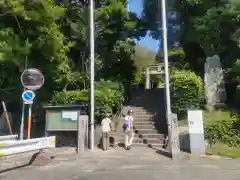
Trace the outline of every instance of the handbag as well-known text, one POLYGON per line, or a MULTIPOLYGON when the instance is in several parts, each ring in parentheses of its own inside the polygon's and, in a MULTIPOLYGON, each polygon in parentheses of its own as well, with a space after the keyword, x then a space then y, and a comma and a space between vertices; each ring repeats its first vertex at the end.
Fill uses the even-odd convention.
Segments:
POLYGON ((128 127, 128 124, 123 124, 123 128, 125 131, 128 127))
POLYGON ((129 118, 127 119, 125 119, 125 121, 123 125, 124 132, 129 126, 129 118))

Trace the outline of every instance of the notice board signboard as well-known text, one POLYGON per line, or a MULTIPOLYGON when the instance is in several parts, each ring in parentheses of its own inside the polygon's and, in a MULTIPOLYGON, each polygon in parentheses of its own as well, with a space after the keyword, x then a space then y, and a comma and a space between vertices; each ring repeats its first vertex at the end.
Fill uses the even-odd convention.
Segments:
POLYGON ((50 108, 46 108, 45 106, 46 112, 46 131, 77 131, 78 126, 77 122, 78 118, 81 114, 85 114, 86 112, 83 110, 81 105, 77 105, 73 106, 53 106, 50 108))

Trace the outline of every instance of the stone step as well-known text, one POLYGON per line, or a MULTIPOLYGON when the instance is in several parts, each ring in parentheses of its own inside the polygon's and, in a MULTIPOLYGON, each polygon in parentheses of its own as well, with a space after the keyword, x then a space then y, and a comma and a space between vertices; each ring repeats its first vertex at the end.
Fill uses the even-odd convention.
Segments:
POLYGON ((136 107, 138 108, 130 108, 134 113, 137 112, 142 112, 149 113, 153 113, 147 109, 143 108, 136 107))
POLYGON ((132 147, 143 147, 156 148, 156 149, 159 148, 163 148, 164 144, 150 144, 136 143, 132 143, 132 147))
POLYGON ((155 129, 139 129, 135 131, 137 132, 135 133, 142 134, 158 134, 159 132, 155 129))
POLYGON ((138 138, 135 142, 139 143, 148 144, 164 144, 164 139, 149 138, 144 139, 140 138, 138 138))
MULTIPOLYGON (((143 134, 139 134, 135 133, 135 138, 148 139, 156 139, 163 140, 165 139, 165 135, 163 134, 156 134, 152 133, 154 134, 147 133, 143 134)), ((112 133, 111 132, 110 137, 116 139, 117 141, 123 139, 124 139, 125 133, 112 133)))
POLYGON ((165 139, 165 135, 164 134, 160 134, 156 133, 158 134, 154 133, 156 134, 152 133, 154 134, 146 133, 142 133, 144 134, 139 134, 139 137, 145 139, 152 138, 161 139, 165 139))
MULTIPOLYGON (((164 144, 165 140, 163 139, 150 138, 144 139, 138 137, 134 137, 133 142, 133 143, 137 143, 150 144, 164 144)), ((115 142, 120 143, 124 143, 124 137, 118 137, 120 138, 116 138, 115 141, 115 142)))
POLYGON ((135 121, 136 119, 143 120, 147 120, 152 119, 157 116, 150 115, 152 116, 148 115, 143 116, 139 115, 140 116, 135 116, 133 117, 135 121))
POLYGON ((156 121, 155 119, 151 118, 136 118, 135 117, 134 122, 140 122, 138 123, 151 121, 153 122, 156 121))
POLYGON ((147 122, 152 121, 150 122, 155 122, 156 120, 152 118, 135 118, 134 120, 134 124, 136 122, 142 123, 140 122, 147 122))
POLYGON ((134 119, 141 118, 141 119, 146 118, 151 118, 155 116, 152 114, 142 114, 138 113, 140 114, 134 114, 133 117, 134 119))
POLYGON ((156 120, 152 117, 147 118, 145 117, 146 118, 142 117, 137 117, 139 118, 134 118, 134 122, 139 122, 150 121, 154 121, 156 120))
POLYGON ((145 121, 141 121, 137 120, 138 121, 134 121, 133 125, 134 123, 134 126, 139 125, 153 125, 156 123, 150 120, 148 121, 149 120, 145 121))
POLYGON ((134 126, 136 130, 145 129, 155 129, 155 128, 154 124, 134 124, 134 126))

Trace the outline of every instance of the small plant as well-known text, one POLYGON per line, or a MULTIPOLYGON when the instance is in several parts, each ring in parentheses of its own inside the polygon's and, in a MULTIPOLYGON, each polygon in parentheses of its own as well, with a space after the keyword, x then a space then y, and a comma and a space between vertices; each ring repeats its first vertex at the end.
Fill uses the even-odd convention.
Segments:
MULTIPOLYGON (((100 120, 107 113, 115 113, 120 109, 121 109, 124 99, 124 91, 122 85, 116 82, 109 81, 105 81, 101 80, 101 81, 96 83, 95 93, 95 97, 96 109, 95 114, 98 120, 100 120)), ((89 90, 73 90, 75 91, 56 92, 52 100, 53 105, 54 104, 75 104, 88 103, 89 101, 89 90)))
POLYGON ((204 125, 205 129, 205 138, 210 142, 208 143, 212 145, 215 144, 219 141, 222 142, 230 147, 239 147, 240 145, 240 119, 236 118, 231 118, 233 119, 229 119, 214 121, 206 121, 204 125))

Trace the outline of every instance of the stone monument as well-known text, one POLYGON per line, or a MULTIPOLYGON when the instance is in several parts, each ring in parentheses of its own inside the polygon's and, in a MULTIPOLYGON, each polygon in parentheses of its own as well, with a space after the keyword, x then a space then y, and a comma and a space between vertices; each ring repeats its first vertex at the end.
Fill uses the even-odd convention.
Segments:
POLYGON ((221 58, 217 55, 213 55, 215 56, 209 57, 207 58, 205 64, 204 82, 205 84, 205 93, 207 104, 208 105, 213 106, 227 102, 226 101, 226 91, 225 87, 224 76, 222 67, 220 59, 221 58))

